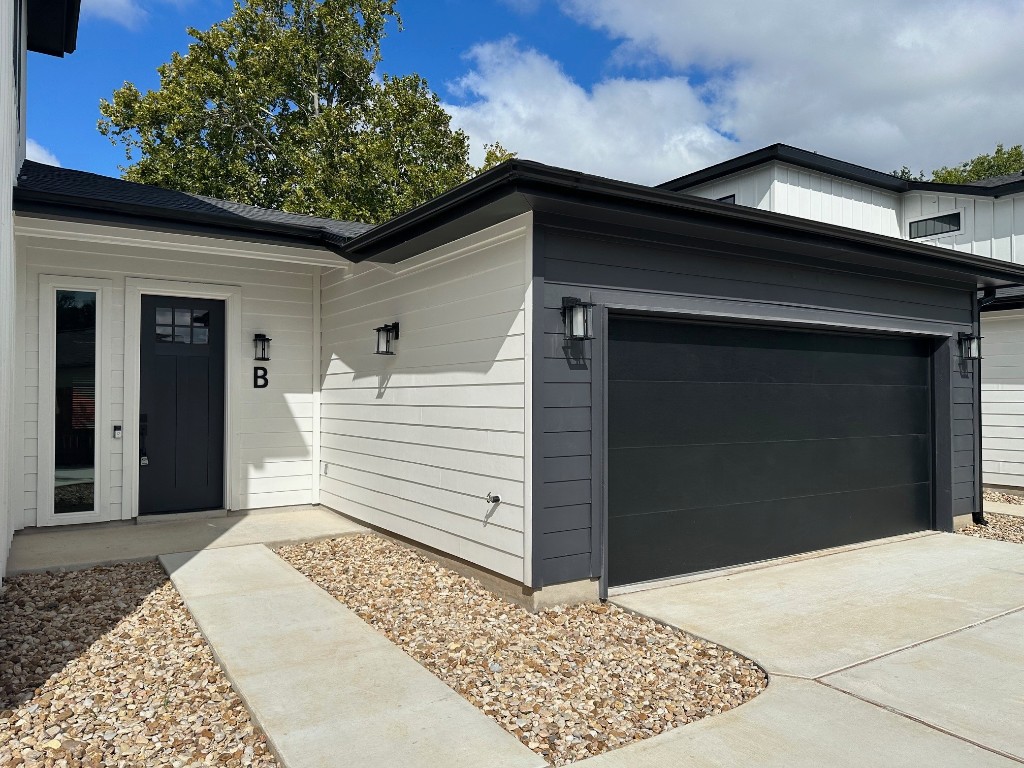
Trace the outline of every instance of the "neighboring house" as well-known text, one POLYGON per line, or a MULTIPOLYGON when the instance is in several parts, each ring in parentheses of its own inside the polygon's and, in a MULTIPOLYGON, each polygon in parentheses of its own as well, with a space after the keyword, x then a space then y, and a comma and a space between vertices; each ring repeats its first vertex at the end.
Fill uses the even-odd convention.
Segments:
POLYGON ((6 402, 18 416, 6 434, 13 475, 9 496, 13 528, 136 519, 140 515, 222 508, 240 510, 318 503, 476 569, 489 584, 529 604, 595 597, 611 587, 919 530, 947 530, 979 509, 976 361, 968 349, 978 325, 977 294, 1024 282, 1024 267, 922 243, 514 160, 378 227, 275 212, 29 162, 22 163, 14 192, 17 273, 15 385, 6 402))
MULTIPOLYGON (((1024 263, 1024 173, 1015 173, 964 184, 945 184, 908 180, 778 143, 665 183, 661 188, 934 245, 1016 264, 1024 263)), ((985 485, 1024 488, 1024 291, 1010 288, 981 298, 983 347, 982 416, 984 455, 982 474, 985 485)))

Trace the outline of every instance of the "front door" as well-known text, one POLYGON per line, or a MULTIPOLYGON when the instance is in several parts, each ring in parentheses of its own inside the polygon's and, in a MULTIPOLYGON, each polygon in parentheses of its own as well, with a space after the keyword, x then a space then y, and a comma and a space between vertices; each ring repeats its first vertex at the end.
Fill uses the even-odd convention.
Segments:
POLYGON ((223 504, 225 312, 224 301, 177 297, 142 295, 140 367, 139 476, 139 514, 153 514, 222 508, 223 504))

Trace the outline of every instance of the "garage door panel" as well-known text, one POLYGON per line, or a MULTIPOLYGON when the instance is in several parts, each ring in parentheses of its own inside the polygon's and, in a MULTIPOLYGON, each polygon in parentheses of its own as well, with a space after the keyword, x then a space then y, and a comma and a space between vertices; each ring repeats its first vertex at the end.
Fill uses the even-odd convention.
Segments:
POLYGON ((609 583, 614 585, 720 567, 930 528, 932 515, 931 342, 906 338, 806 332, 766 327, 748 328, 613 317, 608 333, 608 541, 609 583))
POLYGON ((609 517, 621 517, 680 507, 691 508, 820 495, 930 481, 929 440, 924 436, 900 436, 837 440, 819 440, 618 449, 609 451, 609 517))
POLYGON ((930 392, 926 386, 829 385, 821 386, 794 384, 674 382, 658 381, 609 381, 609 397, 614 401, 624 400, 648 404, 648 408, 614 409, 609 414, 610 447, 774 440, 795 440, 928 433, 930 421, 930 392))
POLYGON ((612 585, 633 583, 711 569, 738 562, 751 562, 864 541, 868 538, 898 535, 906 532, 899 523, 899 510, 929 504, 931 486, 923 484, 852 491, 831 496, 774 502, 768 501, 723 508, 669 511, 609 521, 608 541, 615 542, 614 555, 609 561, 609 581, 612 585), (672 542, 667 546, 651 546, 661 542, 672 542), (864 530, 872 530, 872 536, 865 537, 864 530))
POLYGON ((616 355, 609 358, 609 380, 637 380, 727 382, 773 382, 870 385, 903 384, 908 380, 928 379, 928 360, 917 354, 922 342, 913 339, 888 338, 881 345, 878 338, 793 331, 780 334, 771 329, 716 326, 713 335, 705 330, 714 326, 616 319, 609 333, 609 344, 616 347, 616 355))

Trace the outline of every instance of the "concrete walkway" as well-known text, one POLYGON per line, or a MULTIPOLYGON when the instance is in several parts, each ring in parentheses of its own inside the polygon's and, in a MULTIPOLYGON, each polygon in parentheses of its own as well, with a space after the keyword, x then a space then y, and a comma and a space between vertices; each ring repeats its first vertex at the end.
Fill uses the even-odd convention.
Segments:
POLYGON ((169 522, 125 523, 74 526, 21 533, 14 537, 8 562, 7 575, 48 570, 71 570, 117 562, 151 560, 162 554, 228 547, 259 543, 271 545, 329 538, 366 531, 361 526, 323 507, 304 506, 283 508, 250 514, 190 518, 179 516, 169 522))
POLYGON ((1020 766, 1024 757, 1024 546, 948 534, 932 534, 621 596, 613 600, 627 608, 720 642, 758 661, 772 677, 767 691, 751 702, 729 712, 587 761, 587 766, 790 766, 1020 766))
POLYGON ((990 513, 1008 515, 1018 517, 1024 517, 1024 505, 1018 504, 1012 504, 1001 502, 986 501, 983 504, 984 511, 990 513))
POLYGON ((544 768, 544 761, 339 602, 305 578, 267 548, 257 545, 162 556, 161 560, 236 691, 241 696, 285 768, 404 766, 444 766, 448 768, 544 768))

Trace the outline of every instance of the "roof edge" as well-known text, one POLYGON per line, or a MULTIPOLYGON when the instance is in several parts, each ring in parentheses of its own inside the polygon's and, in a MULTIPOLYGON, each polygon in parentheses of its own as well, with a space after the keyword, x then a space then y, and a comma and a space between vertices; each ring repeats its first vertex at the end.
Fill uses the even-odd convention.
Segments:
POLYGON ((996 186, 981 186, 900 179, 890 174, 785 144, 778 143, 745 154, 660 184, 656 187, 677 193, 770 162, 782 162, 898 193, 913 191, 927 191, 941 193, 953 193, 981 197, 999 197, 1024 190, 1024 178, 996 186))

